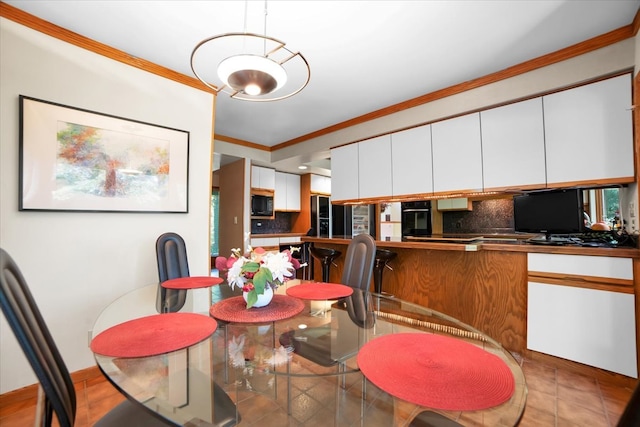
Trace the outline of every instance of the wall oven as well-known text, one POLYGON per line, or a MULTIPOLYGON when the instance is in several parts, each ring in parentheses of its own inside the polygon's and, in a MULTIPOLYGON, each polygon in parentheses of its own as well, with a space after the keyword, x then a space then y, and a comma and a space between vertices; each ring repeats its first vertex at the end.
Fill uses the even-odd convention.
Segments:
POLYGON ((431 201, 419 201, 415 202, 405 202, 401 203, 401 218, 402 238, 411 237, 430 236, 432 233, 431 206, 431 201))

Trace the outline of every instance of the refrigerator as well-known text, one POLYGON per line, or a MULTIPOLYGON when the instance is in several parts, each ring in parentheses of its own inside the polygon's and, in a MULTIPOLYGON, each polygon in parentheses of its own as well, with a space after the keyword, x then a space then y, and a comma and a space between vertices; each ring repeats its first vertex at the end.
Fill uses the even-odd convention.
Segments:
POLYGON ((332 219, 331 236, 339 237, 340 236, 353 237, 359 234, 368 234, 375 238, 376 234, 375 205, 332 205, 332 219))
POLYGON ((329 196, 313 195, 311 197, 311 227, 314 231, 313 236, 322 237, 330 237, 331 217, 331 205, 329 196))

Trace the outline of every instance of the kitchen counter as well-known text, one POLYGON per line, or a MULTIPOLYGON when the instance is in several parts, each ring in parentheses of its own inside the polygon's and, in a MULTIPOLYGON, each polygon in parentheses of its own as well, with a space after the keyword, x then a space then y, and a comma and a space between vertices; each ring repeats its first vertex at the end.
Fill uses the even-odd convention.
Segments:
POLYGON ((279 238, 286 237, 284 238, 293 237, 300 237, 305 235, 305 233, 274 233, 268 234, 252 233, 250 237, 253 238, 279 238))
MULTIPOLYGON (((527 349, 527 304, 529 276, 528 261, 529 253, 541 253, 629 258, 633 259, 634 271, 639 271, 640 250, 636 248, 618 248, 544 245, 532 244, 524 241, 532 236, 496 235, 479 239, 466 235, 474 241, 459 244, 456 240, 438 241, 406 241, 396 238, 376 242, 377 247, 391 250, 397 255, 383 271, 382 291, 396 297, 455 317, 487 334, 498 341, 508 350, 532 357, 546 357, 527 349)), ((302 241, 323 247, 336 249, 342 253, 331 266, 329 282, 340 282, 342 275, 347 248, 352 239, 348 236, 337 236, 330 238, 303 236, 302 241)), ((315 261, 312 268, 314 278, 319 281, 322 276, 320 263, 315 261)), ((590 278, 586 277, 583 282, 577 275, 576 283, 590 285, 590 278)), ((634 283, 634 292, 637 292, 637 276, 634 283)), ((607 288, 608 284, 596 284, 607 288)), ((563 360, 556 363, 568 363, 563 360)))
MULTIPOLYGON (((407 240, 400 237, 393 237, 388 240, 376 240, 376 246, 383 248, 391 248, 414 249, 444 251, 464 251, 468 252, 485 251, 499 251, 533 253, 548 253, 601 256, 632 258, 640 258, 640 249, 629 247, 591 247, 575 245, 558 246, 554 245, 543 245, 527 243, 526 240, 533 236, 513 235, 493 235, 489 236, 449 235, 450 239, 444 237, 440 240, 407 240)), ((331 238, 307 236, 302 236, 302 242, 313 242, 320 245, 333 243, 347 246, 351 240, 351 236, 335 236, 331 238)))

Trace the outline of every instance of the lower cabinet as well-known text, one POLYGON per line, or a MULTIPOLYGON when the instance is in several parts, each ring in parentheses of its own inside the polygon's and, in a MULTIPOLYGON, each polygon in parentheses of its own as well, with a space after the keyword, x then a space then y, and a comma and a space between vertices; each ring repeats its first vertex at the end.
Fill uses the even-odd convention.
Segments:
POLYGON ((637 355, 635 325, 635 299, 633 291, 632 260, 623 258, 547 254, 528 254, 529 266, 527 317, 527 348, 532 350, 637 378, 637 355))

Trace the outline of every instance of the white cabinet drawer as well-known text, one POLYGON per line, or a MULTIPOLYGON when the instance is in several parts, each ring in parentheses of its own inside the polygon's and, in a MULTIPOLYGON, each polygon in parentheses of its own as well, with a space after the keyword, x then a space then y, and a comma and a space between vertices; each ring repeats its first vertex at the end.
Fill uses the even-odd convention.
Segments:
POLYGON ((276 238, 251 238, 251 245, 253 248, 262 247, 271 247, 278 246, 280 241, 279 238, 275 237, 276 238))
POLYGON ((616 279, 633 280, 633 263, 631 258, 620 258, 596 256, 553 254, 546 254, 530 253, 528 256, 528 271, 584 276, 610 278, 616 279))
POLYGON ((298 237, 294 236, 295 237, 281 237, 280 240, 280 244, 295 243, 300 243, 301 239, 302 238, 298 237))

